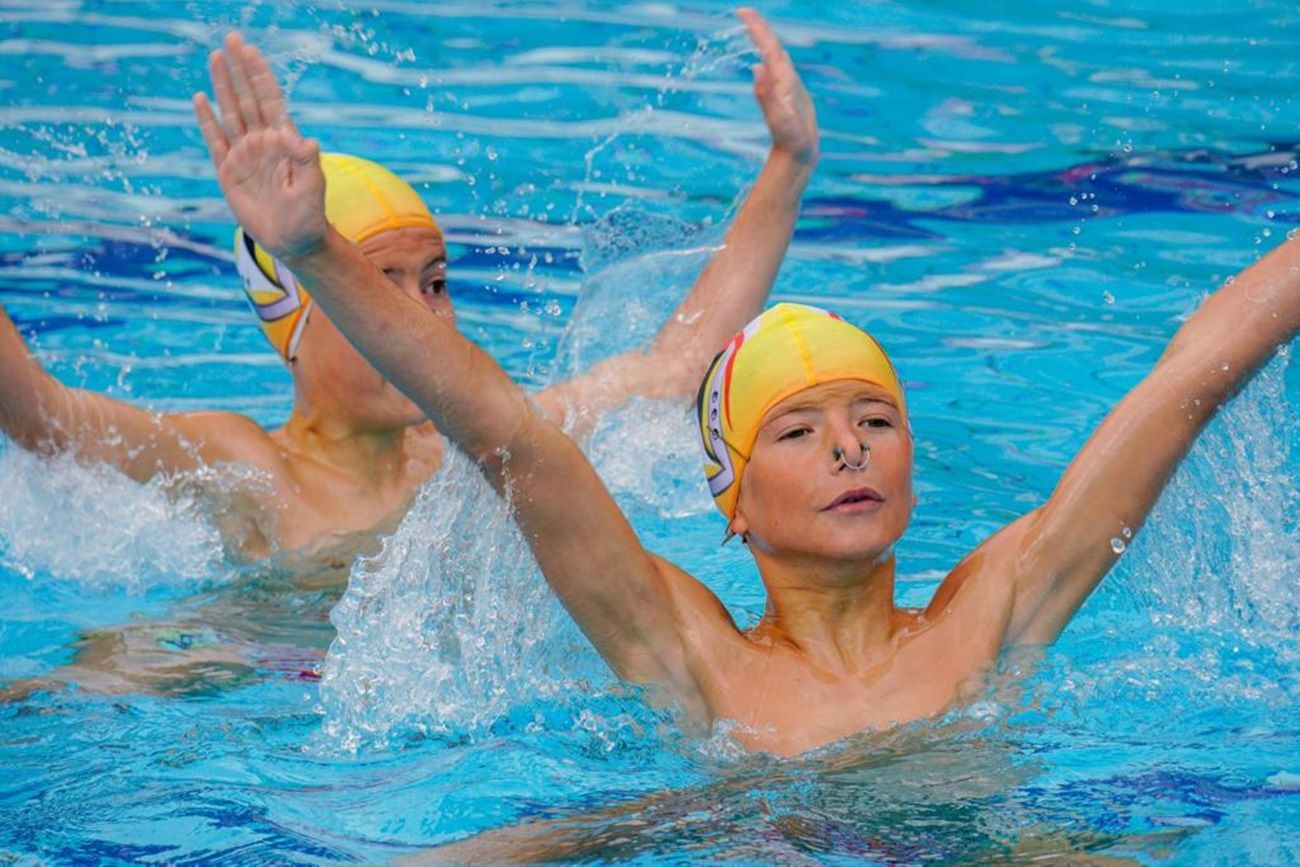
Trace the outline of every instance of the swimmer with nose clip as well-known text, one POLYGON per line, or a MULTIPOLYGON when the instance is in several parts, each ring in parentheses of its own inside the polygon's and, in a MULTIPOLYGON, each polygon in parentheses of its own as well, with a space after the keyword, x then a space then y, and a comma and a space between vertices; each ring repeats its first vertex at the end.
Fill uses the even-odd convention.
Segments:
POLYGON ((842 447, 836 446, 833 451, 833 455, 836 461, 841 464, 843 468, 856 472, 864 470, 869 465, 871 457, 871 451, 869 443, 865 442, 859 442, 860 450, 859 458, 857 462, 851 462, 847 460, 845 453, 842 447))
MULTIPOLYGON (((406 296, 324 218, 320 157, 289 125, 247 132, 247 122, 212 139, 229 201, 241 223, 277 215, 280 228, 269 248, 304 284, 353 345, 468 455, 503 496, 556 596, 618 677, 658 690, 704 731, 723 721, 731 738, 754 750, 791 756, 865 730, 879 730, 934 716, 981 696, 1005 649, 1051 643, 1120 556, 1108 543, 1116 527, 1139 527, 1204 424, 1277 349, 1300 334, 1300 238, 1289 240, 1216 293, 1185 321, 1152 372, 1106 417, 1041 504, 997 531, 950 568, 924 610, 898 606, 895 599, 898 545, 912 516, 915 445, 902 382, 880 343, 854 324, 807 305, 777 304, 723 344, 699 387, 697 412, 708 487, 730 530, 745 538, 763 587, 763 614, 757 624, 743 629, 708 584, 648 550, 581 450, 491 359, 449 323, 406 296), (825 461, 848 438, 870 443, 870 486, 839 471, 866 467, 867 453, 825 461), (288 166, 304 185, 279 184, 288 166), (243 195, 235 180, 268 194, 243 195)), ((754 74, 759 91, 790 72, 790 60, 756 12, 742 12, 764 57, 754 74)), ((231 118, 240 118, 241 102, 226 100, 231 118)))

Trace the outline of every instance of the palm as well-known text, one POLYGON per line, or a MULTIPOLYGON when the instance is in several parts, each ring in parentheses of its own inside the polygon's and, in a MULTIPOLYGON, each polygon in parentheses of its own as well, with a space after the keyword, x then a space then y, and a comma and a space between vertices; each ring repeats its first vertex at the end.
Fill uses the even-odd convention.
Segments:
POLYGON ((755 92, 771 135, 773 150, 782 150, 805 162, 815 161, 818 155, 819 139, 815 112, 810 98, 789 57, 767 22, 753 10, 743 9, 739 13, 762 57, 762 63, 754 67, 755 92))
POLYGON ((224 195, 237 220, 263 247, 278 257, 303 252, 321 241, 329 229, 324 210, 324 182, 317 143, 301 136, 286 114, 284 98, 264 58, 257 50, 242 43, 236 34, 227 37, 225 50, 214 52, 210 60, 211 77, 221 114, 220 122, 205 95, 196 95, 194 105, 224 195))
POLYGON ((243 135, 231 148, 218 168, 218 180, 227 201, 238 222, 268 250, 279 257, 301 252, 323 237, 327 229, 323 205, 324 181, 318 158, 300 159, 305 141, 295 132, 287 130, 264 130, 243 135))

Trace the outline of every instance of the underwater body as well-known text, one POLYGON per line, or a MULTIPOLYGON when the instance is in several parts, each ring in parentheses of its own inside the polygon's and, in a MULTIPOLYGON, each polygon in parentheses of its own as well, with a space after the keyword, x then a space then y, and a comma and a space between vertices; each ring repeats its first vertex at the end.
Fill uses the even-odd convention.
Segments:
MULTIPOLYGON (((468 463, 452 459, 381 548, 347 575, 306 575, 292 563, 232 564, 204 499, 0 446, 0 679, 40 678, 109 644, 156 671, 147 688, 38 693, 0 707, 0 852, 52 860, 378 861, 524 823, 533 855, 657 860, 991 860, 1080 851, 1150 860, 1289 862, 1300 847, 1298 692, 1297 376, 1284 352, 1209 428, 1140 535, 1059 641, 1040 656, 1008 658, 983 699, 936 720, 850 739, 791 761, 743 753, 720 731, 695 733, 611 677, 550 596, 496 499, 468 463)), ((123 4, 7 5, 0 16, 6 66, 0 138, 0 297, 49 368, 65 381, 163 409, 235 409, 269 425, 288 414, 290 384, 239 298, 228 246, 232 227, 187 107, 209 48, 233 25, 266 50, 287 82, 296 119, 329 147, 379 159, 418 186, 448 232, 451 286, 462 328, 534 388, 647 338, 693 279, 765 151, 764 129, 750 98, 746 42, 723 4, 529 6, 261 5, 186 8, 123 4)), ((888 3, 829 11, 809 3, 766 7, 817 102, 824 152, 773 299, 818 303, 873 331, 899 363, 917 439, 918 512, 899 548, 900 602, 920 605, 954 561, 996 528, 1042 502, 1087 433, 1153 363, 1179 322, 1214 288, 1295 226, 1295 11, 1275 3, 1228 11, 1130 3, 1067 13, 1019 7, 993 15, 957 2, 918 10, 888 3)), ((721 548, 686 408, 641 402, 611 418, 586 447, 651 549, 692 568, 747 626, 762 614, 762 589, 743 549, 721 548)))

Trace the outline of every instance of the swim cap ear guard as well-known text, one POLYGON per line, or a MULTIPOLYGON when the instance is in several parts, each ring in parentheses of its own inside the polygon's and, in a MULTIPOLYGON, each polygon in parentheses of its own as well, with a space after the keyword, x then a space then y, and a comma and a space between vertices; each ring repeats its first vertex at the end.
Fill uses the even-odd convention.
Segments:
POLYGON ((296 359, 297 345, 307 321, 311 297, 299 285, 290 270, 263 249, 240 226, 235 232, 235 248, 236 266, 248 301, 259 318, 264 335, 285 361, 292 362, 296 359))
POLYGON ((861 380, 882 387, 895 400, 905 426, 910 430, 900 382, 887 354, 870 335, 823 309, 801 304, 781 303, 759 315, 725 345, 708 367, 697 396, 697 419, 706 459, 705 472, 716 505, 729 519, 734 517, 742 478, 763 419, 770 409, 793 394, 816 385, 837 380, 861 380))
MULTIPOLYGON (((321 167, 325 177, 325 216, 339 233, 357 244, 382 232, 409 227, 423 227, 441 231, 428 208, 414 189, 387 169, 371 161, 344 154, 326 153, 321 155, 321 167)), ((263 249, 241 227, 236 230, 234 248, 236 264, 247 298, 260 320, 264 334, 284 360, 291 362, 296 358, 297 345, 310 313, 311 296, 286 267, 263 249)))

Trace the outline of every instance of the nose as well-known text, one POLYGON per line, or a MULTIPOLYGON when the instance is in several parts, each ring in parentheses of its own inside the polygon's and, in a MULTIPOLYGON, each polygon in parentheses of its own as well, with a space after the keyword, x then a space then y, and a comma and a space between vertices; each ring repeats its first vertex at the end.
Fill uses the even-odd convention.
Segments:
POLYGON ((831 454, 835 464, 834 471, 846 470, 852 472, 857 472, 865 469, 870 461, 870 445, 858 437, 858 430, 852 424, 844 423, 834 426, 831 437, 831 454))

